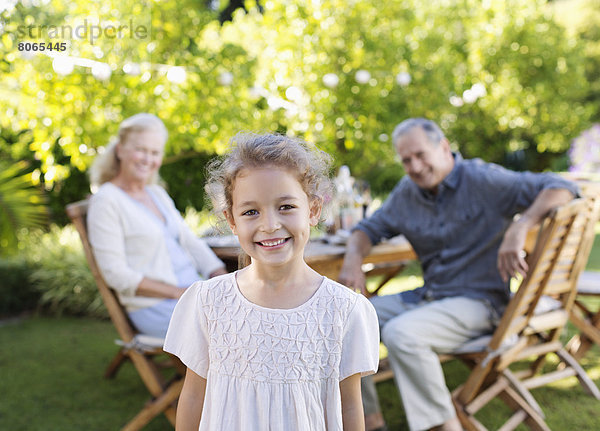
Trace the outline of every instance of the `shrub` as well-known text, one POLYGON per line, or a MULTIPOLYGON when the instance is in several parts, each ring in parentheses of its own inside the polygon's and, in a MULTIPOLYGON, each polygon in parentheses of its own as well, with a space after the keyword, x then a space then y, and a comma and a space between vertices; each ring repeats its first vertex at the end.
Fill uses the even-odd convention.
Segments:
POLYGON ((197 209, 201 209, 205 207, 206 199, 204 191, 205 179, 205 165, 214 155, 202 153, 196 153, 177 159, 177 157, 166 157, 160 170, 160 175, 167 185, 167 189, 179 210, 183 211, 190 206, 197 209))
POLYGON ((29 277, 31 267, 24 257, 15 257, 7 259, 5 258, 0 258, 0 288, 0 296, 2 299, 0 302, 0 316, 8 316, 35 309, 40 295, 38 291, 32 288, 29 277))
POLYGON ((42 311, 56 315, 67 314, 72 315, 107 316, 106 311, 86 261, 78 234, 72 224, 62 228, 53 225, 48 233, 32 232, 24 241, 24 254, 33 269, 29 278, 33 286, 40 294, 39 305, 42 311))

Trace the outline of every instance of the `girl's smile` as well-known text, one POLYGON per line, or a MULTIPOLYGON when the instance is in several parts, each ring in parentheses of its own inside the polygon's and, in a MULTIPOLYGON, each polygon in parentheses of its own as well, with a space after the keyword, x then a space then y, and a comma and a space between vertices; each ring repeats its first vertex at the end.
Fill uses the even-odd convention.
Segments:
POLYGON ((283 244, 289 240, 291 238, 280 238, 282 239, 267 240, 259 241, 258 244, 264 247, 270 248, 274 248, 279 246, 283 244))

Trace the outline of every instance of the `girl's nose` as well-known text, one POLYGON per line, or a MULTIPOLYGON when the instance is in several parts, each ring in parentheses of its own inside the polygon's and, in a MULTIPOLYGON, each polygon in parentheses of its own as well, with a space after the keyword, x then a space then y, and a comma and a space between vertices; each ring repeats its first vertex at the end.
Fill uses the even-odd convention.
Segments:
POLYGON ((268 232, 273 232, 279 229, 281 226, 278 215, 273 211, 269 211, 265 213, 264 212, 262 226, 263 231, 268 232))

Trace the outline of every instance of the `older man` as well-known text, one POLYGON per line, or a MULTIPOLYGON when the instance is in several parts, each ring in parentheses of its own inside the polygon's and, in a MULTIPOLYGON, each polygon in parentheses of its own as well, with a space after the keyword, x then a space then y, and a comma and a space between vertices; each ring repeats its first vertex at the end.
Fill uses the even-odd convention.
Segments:
MULTIPOLYGON (((390 362, 411 430, 461 430, 437 354, 451 352, 470 339, 492 331, 509 299, 509 279, 517 273, 525 274, 528 269, 522 252, 528 231, 552 208, 568 202, 577 194, 576 186, 554 175, 512 171, 477 159, 465 160, 458 154, 451 151, 449 143, 438 126, 430 120, 416 118, 403 121, 393 132, 393 142, 407 175, 397 185, 379 210, 356 226, 349 240, 339 280, 347 286, 365 291, 365 278, 360 264, 373 245, 386 238, 402 234, 408 239, 418 255, 423 270, 424 286, 416 290, 372 298, 380 321, 381 338, 388 349, 390 362), (518 212, 521 216, 513 220, 518 212)), ((363 380, 363 398, 367 430, 385 429, 374 384, 369 377, 363 380)))

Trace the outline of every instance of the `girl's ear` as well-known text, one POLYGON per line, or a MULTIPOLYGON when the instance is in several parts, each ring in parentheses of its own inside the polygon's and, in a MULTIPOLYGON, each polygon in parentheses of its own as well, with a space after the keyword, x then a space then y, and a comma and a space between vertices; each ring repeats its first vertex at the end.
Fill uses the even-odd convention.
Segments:
POLYGON ((316 226, 319 222, 322 209, 322 199, 319 197, 315 197, 311 199, 310 204, 309 218, 311 226, 316 226))
POLYGON ((237 235, 235 228, 235 224, 234 219, 230 211, 231 210, 224 210, 223 213, 232 232, 237 235))

